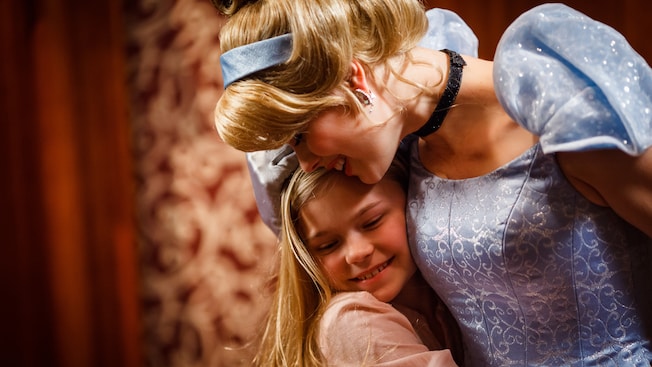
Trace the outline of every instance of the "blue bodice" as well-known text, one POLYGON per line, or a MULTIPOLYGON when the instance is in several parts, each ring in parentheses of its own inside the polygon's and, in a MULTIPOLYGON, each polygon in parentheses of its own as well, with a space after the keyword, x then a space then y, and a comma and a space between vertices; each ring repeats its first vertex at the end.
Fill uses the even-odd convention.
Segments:
POLYGON ((651 265, 652 240, 622 220, 612 210, 594 205, 581 196, 565 179, 553 155, 545 155, 538 144, 511 163, 485 176, 462 180, 445 180, 432 175, 420 164, 414 148, 408 206, 409 236, 415 261, 426 279, 453 312, 461 328, 468 351, 466 359, 468 366, 581 366, 588 365, 611 366, 649 366, 652 359, 651 347, 644 334, 642 309, 652 310, 651 265))

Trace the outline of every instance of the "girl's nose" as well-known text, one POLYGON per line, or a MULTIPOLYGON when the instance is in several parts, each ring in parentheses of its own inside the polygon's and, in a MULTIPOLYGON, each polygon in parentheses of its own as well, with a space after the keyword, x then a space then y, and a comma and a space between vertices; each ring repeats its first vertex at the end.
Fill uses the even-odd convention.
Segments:
POLYGON ((358 238, 351 240, 346 243, 347 248, 345 257, 348 264, 354 264, 359 263, 365 260, 372 254, 374 250, 374 245, 360 237, 356 237, 358 238))

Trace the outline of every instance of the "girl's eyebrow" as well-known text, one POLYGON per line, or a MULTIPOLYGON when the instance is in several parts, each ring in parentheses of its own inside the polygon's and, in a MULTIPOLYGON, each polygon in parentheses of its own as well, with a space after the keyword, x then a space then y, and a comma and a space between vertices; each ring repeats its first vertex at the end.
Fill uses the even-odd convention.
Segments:
MULTIPOLYGON (((354 217, 360 217, 362 216, 373 209, 381 204, 381 200, 377 200, 366 205, 359 210, 355 213, 354 217)), ((307 235, 304 241, 307 243, 317 238, 322 237, 327 235, 329 231, 327 230, 322 230, 313 234, 307 235)))
POLYGON ((308 245, 310 241, 314 240, 315 239, 326 235, 328 231, 322 230, 315 233, 308 233, 303 225, 300 225, 300 229, 301 237, 306 245, 308 245))
POLYGON ((329 231, 320 231, 316 233, 308 236, 306 237, 305 242, 309 242, 312 240, 325 236, 328 232, 329 231))
POLYGON ((370 203, 359 210, 356 214, 357 217, 359 217, 370 211, 381 204, 381 200, 377 200, 375 201, 370 203))

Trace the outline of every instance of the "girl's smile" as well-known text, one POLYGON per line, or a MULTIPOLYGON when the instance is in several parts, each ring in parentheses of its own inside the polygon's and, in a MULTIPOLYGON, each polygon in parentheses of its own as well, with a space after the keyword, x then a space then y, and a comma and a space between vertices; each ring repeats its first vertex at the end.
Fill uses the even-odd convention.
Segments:
MULTIPOLYGON (((416 270, 408 248, 405 221, 405 194, 400 184, 390 179, 384 179, 374 185, 366 185, 356 177, 335 175, 330 183, 325 185, 314 194, 315 198, 310 200, 300 209, 298 227, 308 249, 318 262, 329 279, 330 286, 337 291, 368 291, 381 301, 389 302, 397 295, 416 270)), ((333 168, 347 168, 334 164, 333 168)))
POLYGON ((391 259, 390 259, 374 269, 370 271, 362 273, 362 274, 354 278, 351 279, 354 281, 367 281, 371 279, 376 277, 378 275, 390 265, 393 259, 392 257, 391 259))

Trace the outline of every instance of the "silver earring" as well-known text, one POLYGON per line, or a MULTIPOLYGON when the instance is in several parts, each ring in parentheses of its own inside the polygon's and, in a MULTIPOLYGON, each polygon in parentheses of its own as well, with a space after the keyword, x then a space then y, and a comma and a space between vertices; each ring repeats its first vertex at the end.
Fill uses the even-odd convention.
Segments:
POLYGON ((374 105, 375 96, 371 91, 367 92, 359 88, 358 88, 354 90, 354 93, 358 99, 364 106, 368 106, 369 108, 368 112, 370 113, 373 111, 374 105))

